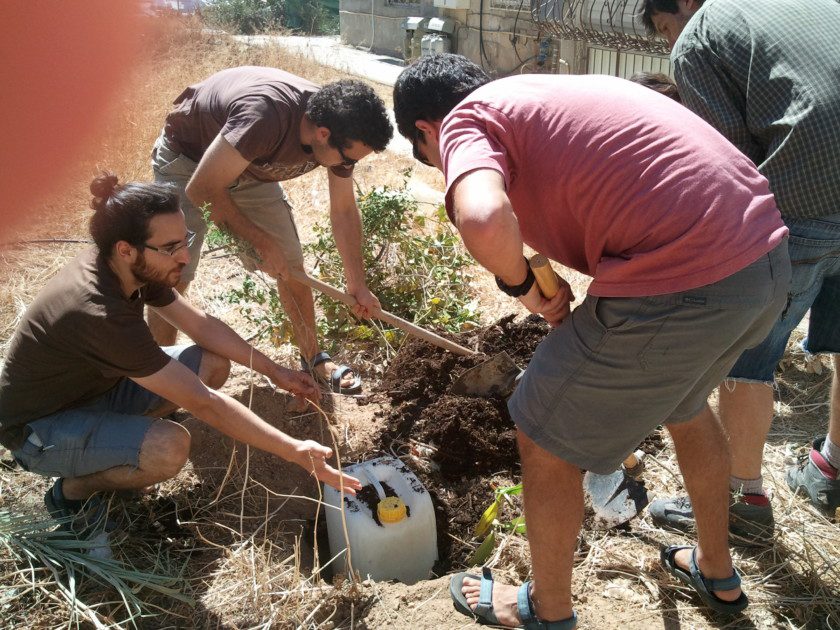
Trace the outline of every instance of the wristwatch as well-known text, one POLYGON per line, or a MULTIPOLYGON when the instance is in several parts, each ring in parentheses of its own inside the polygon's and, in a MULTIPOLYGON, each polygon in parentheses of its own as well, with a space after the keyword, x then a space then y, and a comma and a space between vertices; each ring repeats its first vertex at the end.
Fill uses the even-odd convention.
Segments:
POLYGON ((527 259, 523 256, 526 263, 527 274, 525 280, 520 284, 513 286, 508 285, 497 276, 495 278, 498 288, 507 295, 517 298, 527 294, 532 287, 535 281, 535 276, 527 259))

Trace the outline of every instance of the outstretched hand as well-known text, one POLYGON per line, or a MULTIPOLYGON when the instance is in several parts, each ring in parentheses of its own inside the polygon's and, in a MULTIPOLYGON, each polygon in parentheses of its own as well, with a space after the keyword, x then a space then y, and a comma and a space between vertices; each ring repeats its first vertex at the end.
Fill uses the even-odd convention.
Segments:
POLYGON ((278 366, 276 371, 271 380, 276 386, 289 392, 296 396, 305 398, 317 404, 320 399, 320 390, 314 379, 310 374, 300 371, 291 370, 278 366))
POLYGON ((570 313, 570 303, 576 300, 570 285, 562 278, 557 276, 559 291, 550 299, 546 299, 542 294, 536 281, 527 294, 519 298, 525 307, 531 312, 540 315, 554 328, 560 325, 570 313))
POLYGON ((341 490, 342 485, 345 492, 353 497, 362 486, 361 482, 356 478, 343 474, 328 464, 326 460, 332 457, 332 450, 312 440, 306 440, 299 443, 295 449, 295 455, 294 462, 308 471, 321 481, 337 490, 341 490))

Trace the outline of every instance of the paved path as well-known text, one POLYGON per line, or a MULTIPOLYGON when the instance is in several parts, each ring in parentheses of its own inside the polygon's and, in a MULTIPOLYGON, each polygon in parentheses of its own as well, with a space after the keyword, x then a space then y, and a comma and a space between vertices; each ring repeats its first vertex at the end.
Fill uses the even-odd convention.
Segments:
POLYGON ((238 40, 257 45, 263 45, 269 42, 280 45, 317 61, 322 64, 386 85, 393 86, 399 74, 405 67, 403 60, 393 57, 371 53, 341 44, 338 36, 319 36, 321 37, 257 35, 253 36, 235 36, 238 40))
MULTIPOLYGON (((380 84, 392 86, 405 66, 401 59, 378 54, 373 54, 341 44, 338 36, 319 37, 255 35, 253 36, 234 36, 237 40, 254 45, 277 44, 320 63, 380 84)), ((403 155, 411 155, 412 145, 395 131, 395 135, 387 149, 403 155)), ((394 123, 393 111, 389 109, 389 115, 394 123)))

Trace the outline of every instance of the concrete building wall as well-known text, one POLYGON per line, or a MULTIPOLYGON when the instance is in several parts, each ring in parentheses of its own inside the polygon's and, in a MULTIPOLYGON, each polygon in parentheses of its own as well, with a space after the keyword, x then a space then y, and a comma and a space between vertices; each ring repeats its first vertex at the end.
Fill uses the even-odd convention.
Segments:
POLYGON ((340 34, 342 43, 349 45, 372 50, 374 52, 403 58, 405 32, 402 27, 402 21, 408 16, 427 17, 437 17, 440 10, 433 6, 432 0, 420 0, 416 2, 398 2, 390 0, 340 0, 340 34))
POLYGON ((343 43, 402 58, 405 38, 402 22, 407 16, 448 18, 455 22, 455 30, 451 37, 452 49, 484 67, 493 76, 505 76, 513 73, 532 72, 572 73, 605 72, 605 68, 619 68, 619 76, 624 76, 634 66, 669 71, 670 67, 662 56, 653 58, 635 53, 625 61, 629 53, 620 52, 615 63, 605 62, 603 52, 593 55, 592 47, 581 41, 560 40, 536 24, 531 17, 530 0, 437 0, 440 5, 467 4, 468 8, 453 9, 434 5, 435 0, 419 0, 412 2, 389 0, 340 0, 340 15, 341 37, 343 43))

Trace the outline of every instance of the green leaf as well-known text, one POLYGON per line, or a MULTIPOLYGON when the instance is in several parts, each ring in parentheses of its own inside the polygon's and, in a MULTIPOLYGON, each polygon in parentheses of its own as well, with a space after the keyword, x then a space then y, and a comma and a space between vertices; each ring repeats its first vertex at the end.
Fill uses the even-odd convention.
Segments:
POLYGON ((516 534, 526 534, 526 525, 524 516, 519 516, 508 523, 504 523, 503 527, 506 531, 510 531, 516 534))
POLYGON ((494 521, 497 519, 501 501, 500 497, 497 496, 495 500, 484 512, 474 530, 474 537, 478 538, 486 534, 490 529, 494 521))
POLYGON ((471 555, 468 559, 468 563, 474 565, 480 565, 484 564, 493 552, 495 545, 495 532, 491 531, 487 536, 482 543, 471 555))

